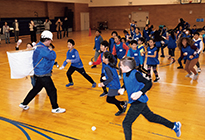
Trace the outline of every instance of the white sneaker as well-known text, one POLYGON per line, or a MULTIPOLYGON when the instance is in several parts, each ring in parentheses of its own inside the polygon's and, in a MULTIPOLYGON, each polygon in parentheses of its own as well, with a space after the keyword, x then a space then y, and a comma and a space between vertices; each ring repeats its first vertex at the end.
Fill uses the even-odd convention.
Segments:
POLYGON ((121 75, 118 75, 119 79, 122 79, 121 75))
POLYGON ((191 72, 190 74, 188 74, 184 77, 189 77, 193 74, 191 72))
POLYGON ((62 113, 66 111, 66 109, 60 108, 55 108, 57 109, 52 109, 52 113, 62 113))
POLYGON ((197 80, 198 78, 198 74, 197 74, 193 76, 193 80, 197 80))
POLYGON ((199 74, 201 72, 201 68, 198 68, 197 71, 199 74))
POLYGON ((29 106, 25 105, 23 105, 22 103, 18 106, 25 110, 28 110, 29 108, 29 106))

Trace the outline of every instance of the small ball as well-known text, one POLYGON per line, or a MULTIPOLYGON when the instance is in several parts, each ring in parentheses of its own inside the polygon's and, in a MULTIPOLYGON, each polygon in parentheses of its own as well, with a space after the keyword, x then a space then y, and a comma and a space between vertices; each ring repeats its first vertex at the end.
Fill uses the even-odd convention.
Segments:
POLYGON ((93 131, 97 130, 96 129, 95 125, 94 127, 93 125, 91 129, 93 130, 91 131, 93 131))

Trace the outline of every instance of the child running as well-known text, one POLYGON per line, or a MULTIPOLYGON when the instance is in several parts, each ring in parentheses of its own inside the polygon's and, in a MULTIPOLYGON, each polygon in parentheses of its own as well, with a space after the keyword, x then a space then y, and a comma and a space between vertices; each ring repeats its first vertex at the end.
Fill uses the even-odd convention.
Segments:
POLYGON ((147 72, 148 70, 147 75, 149 78, 150 80, 151 78, 151 68, 153 69, 155 76, 156 79, 152 82, 159 82, 157 81, 161 78, 158 77, 157 66, 159 64, 158 55, 159 48, 157 48, 155 44, 154 39, 150 39, 149 41, 149 45, 147 49, 147 56, 146 54, 147 60, 147 72))
MULTIPOLYGON (((141 113, 148 121, 161 124, 175 131, 175 132, 178 138, 181 134, 181 123, 179 122, 172 122, 158 115, 153 113, 149 108, 147 104, 148 98, 146 94, 145 93, 150 89, 152 85, 151 81, 144 78, 140 72, 135 69, 136 67, 135 61, 134 59, 129 57, 125 57, 120 61, 121 65, 120 68, 122 69, 123 75, 124 84, 123 89, 124 87, 127 91, 128 97, 128 101, 131 105, 123 122, 123 126, 125 137, 126 140, 131 140, 132 138, 132 124, 137 118, 141 113)), ((119 91, 120 92, 121 88, 119 91)))
POLYGON ((109 90, 107 98, 107 102, 113 104, 115 104, 119 110, 115 115, 116 116, 118 116, 125 112, 127 107, 127 101, 120 101, 115 98, 116 95, 118 95, 118 91, 120 88, 120 82, 118 76, 118 74, 116 70, 115 63, 116 65, 115 60, 113 56, 110 52, 105 52, 102 57, 103 61, 105 64, 105 75, 106 79, 105 81, 100 83, 99 86, 103 87, 105 86, 109 87, 109 90))
POLYGON ((168 44, 169 54, 169 59, 168 57, 169 61, 171 58, 172 62, 173 64, 175 61, 174 57, 175 55, 175 48, 177 47, 176 42, 176 38, 175 34, 173 30, 171 30, 169 36, 168 44))
MULTIPOLYGON (((195 32, 193 37, 193 41, 196 43, 194 45, 199 49, 197 53, 200 55, 201 50, 202 52, 203 47, 203 43, 201 39, 199 37, 200 33, 199 35, 199 32, 195 32)), ((202 72, 201 71, 199 60, 196 64, 198 73, 202 72)))
POLYGON ((66 87, 69 87, 74 85, 73 81, 71 76, 75 70, 79 72, 82 75, 92 84, 92 88, 96 87, 96 84, 90 76, 86 73, 84 68, 83 65, 83 64, 79 56, 79 55, 78 51, 74 48, 75 44, 74 40, 72 39, 68 39, 67 44, 68 49, 69 49, 67 53, 67 57, 63 64, 59 69, 61 70, 65 68, 64 67, 68 64, 66 63, 71 63, 71 64, 66 74, 67 74, 67 75, 69 82, 70 83, 66 84, 66 87))
MULTIPOLYGON (((108 43, 105 39, 101 44, 100 48, 101 52, 101 53, 98 58, 96 62, 91 62, 88 64, 93 65, 100 65, 98 64, 102 63, 102 68, 101 73, 100 82, 104 82, 105 81, 103 77, 105 76, 105 72, 104 67, 105 67, 105 63, 103 63, 103 59, 102 61, 103 55, 106 51, 107 52, 108 47, 108 43)), ((106 88, 106 86, 104 86, 102 87, 103 91, 103 93, 99 96, 101 97, 105 96, 109 93, 108 92, 106 88)))
POLYGON ((110 34, 113 36, 109 39, 109 50, 112 54, 114 44, 115 44, 114 38, 119 35, 118 34, 116 31, 114 31, 110 34))

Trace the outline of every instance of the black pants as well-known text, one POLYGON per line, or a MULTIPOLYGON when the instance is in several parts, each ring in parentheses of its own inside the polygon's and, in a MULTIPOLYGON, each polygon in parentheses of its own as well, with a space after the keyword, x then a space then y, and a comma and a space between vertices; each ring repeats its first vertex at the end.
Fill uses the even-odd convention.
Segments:
POLYGON ((19 38, 19 31, 14 31, 15 38, 15 42, 17 42, 19 38))
POLYGON ((61 31, 57 31, 57 39, 61 39, 62 38, 61 31))
MULTIPOLYGON (((182 67, 183 67, 182 62, 181 62, 183 59, 184 58, 179 57, 178 60, 179 65, 182 67)), ((186 63, 186 59, 184 59, 184 63, 185 64, 186 63)))
MULTIPOLYGON (((108 92, 106 86, 102 87, 104 93, 107 94, 108 92)), ((103 76, 104 78, 105 74, 101 74, 100 81, 100 82, 104 82, 105 80, 102 79, 103 76)))
POLYGON ((23 106, 24 105, 30 104, 28 103, 41 91, 44 86, 48 95, 53 109, 54 109, 58 108, 57 99, 57 91, 53 82, 50 76, 38 77, 36 75, 36 81, 35 85, 30 91, 27 95, 23 102, 23 106))
POLYGON ((77 71, 86 78, 89 82, 93 84, 94 82, 92 78, 86 73, 84 68, 79 68, 71 66, 70 67, 67 72, 66 74, 67 74, 68 79, 70 83, 73 83, 72 77, 71 76, 75 70, 77 71))
POLYGON ((36 32, 34 31, 30 31, 31 38, 31 42, 36 42, 36 32))
POLYGON ((111 104, 115 104, 116 105, 118 109, 122 111, 124 109, 120 106, 123 105, 124 105, 124 101, 120 101, 115 98, 115 96, 107 96, 107 97, 106 101, 111 104))
POLYGON ((174 123, 158 115, 153 113, 149 108, 147 105, 147 103, 143 103, 136 101, 135 102, 131 104, 131 105, 123 122, 123 126, 125 137, 126 140, 131 140, 132 138, 132 131, 131 126, 132 128, 132 123, 136 120, 139 115, 142 114, 148 121, 161 124, 169 128, 173 129, 174 125, 174 123))
POLYGON ((169 48, 169 55, 171 56, 175 56, 175 48, 169 48))
POLYGON ((68 38, 68 28, 64 28, 64 33, 63 37, 65 37, 65 34, 68 38))
POLYGON ((144 64, 140 65, 137 67, 137 70, 143 73, 148 74, 148 71, 144 68, 144 64))

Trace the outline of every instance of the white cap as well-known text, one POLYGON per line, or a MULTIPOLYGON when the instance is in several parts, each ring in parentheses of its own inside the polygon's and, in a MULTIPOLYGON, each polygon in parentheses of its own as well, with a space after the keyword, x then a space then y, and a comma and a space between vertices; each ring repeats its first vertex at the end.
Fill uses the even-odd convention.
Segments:
POLYGON ((53 36, 52 32, 51 32, 47 30, 43 31, 41 34, 41 38, 49 38, 49 39, 53 40, 53 36))

